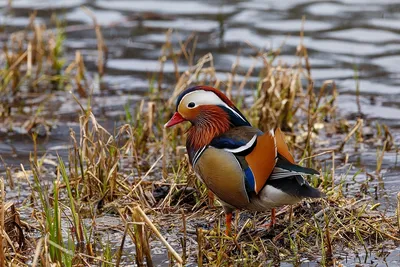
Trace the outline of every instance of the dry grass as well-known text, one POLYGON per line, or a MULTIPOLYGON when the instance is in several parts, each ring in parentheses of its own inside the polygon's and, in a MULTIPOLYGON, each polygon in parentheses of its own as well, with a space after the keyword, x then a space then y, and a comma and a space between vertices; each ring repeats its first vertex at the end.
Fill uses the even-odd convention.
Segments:
MULTIPOLYGON (((131 265, 133 261, 140 266, 155 266, 155 250, 162 248, 163 258, 174 266, 196 261, 199 266, 234 265, 247 266, 275 264, 283 260, 298 264, 305 258, 317 261, 322 265, 330 265, 341 260, 339 254, 363 250, 367 253, 397 244, 400 239, 395 217, 375 210, 377 206, 368 196, 345 198, 343 194, 348 175, 335 175, 335 159, 347 158, 340 152, 346 144, 362 142, 362 119, 346 128, 343 120, 336 119, 335 102, 337 95, 335 84, 328 80, 319 88, 314 88, 306 47, 300 45, 298 50, 299 64, 291 67, 274 64, 279 51, 255 51, 254 58, 263 62, 263 68, 250 67, 241 81, 237 84, 233 82, 238 70, 233 66, 227 83, 218 80, 211 53, 194 62, 194 55, 197 39, 193 35, 177 49, 171 44, 169 32, 160 59, 161 67, 157 79, 159 86, 163 80, 163 63, 168 60, 174 62, 176 82, 172 97, 167 100, 161 88, 151 88, 148 99, 141 102, 134 114, 126 110, 126 124, 120 126, 111 133, 98 122, 89 105, 85 108, 80 102, 83 97, 90 97, 86 80, 86 72, 81 54, 77 52, 75 61, 63 68, 58 54, 62 46, 62 32, 50 33, 41 28, 35 27, 29 29, 33 35, 24 34, 18 41, 10 40, 20 44, 17 51, 4 50, 2 56, 8 60, 0 72, 4 79, 0 90, 1 96, 12 100, 3 104, 1 112, 5 122, 13 120, 23 103, 15 100, 17 96, 28 99, 30 90, 48 97, 56 87, 72 89, 75 100, 81 107, 79 119, 80 133, 70 132, 71 146, 68 159, 58 159, 53 170, 44 164, 47 155, 37 155, 36 146, 32 153, 30 170, 20 168, 31 196, 19 208, 21 213, 29 214, 29 229, 19 218, 12 203, 7 203, 5 194, 12 184, 2 191, 1 214, 1 229, 6 229, 0 246, 7 261, 20 266, 37 265, 76 266, 98 264, 104 266, 131 265), (326 192, 327 198, 297 205, 278 212, 278 226, 269 232, 260 225, 266 222, 265 214, 237 213, 233 238, 224 234, 220 207, 218 203, 209 203, 207 190, 195 177, 182 150, 185 127, 181 126, 166 133, 162 126, 174 109, 174 98, 184 89, 193 84, 207 84, 221 89, 235 101, 254 124, 265 130, 280 125, 288 134, 288 142, 302 163, 322 170, 322 177, 313 177, 311 183, 326 192), (24 245, 14 245, 22 236, 13 234, 7 227, 9 221, 24 232, 24 245), (320 145, 330 135, 342 135, 344 142, 339 144, 320 145), (177 69, 179 60, 186 60, 189 66, 186 70, 177 69), (260 79, 252 84, 247 78, 256 73, 260 79), (119 233, 119 238, 113 240, 108 237, 111 232, 119 233)), ((386 134, 376 134, 373 138, 380 138, 385 145, 379 150, 376 175, 379 176, 384 151, 390 149, 391 135, 386 128, 386 134)), ((96 27, 101 57, 105 50, 100 28, 96 27)), ((103 75, 104 68, 102 64, 98 66, 99 76, 103 75)), ((13 181, 13 174, 7 172, 7 181, 13 181)), ((38 119, 32 113, 29 121, 38 119)))

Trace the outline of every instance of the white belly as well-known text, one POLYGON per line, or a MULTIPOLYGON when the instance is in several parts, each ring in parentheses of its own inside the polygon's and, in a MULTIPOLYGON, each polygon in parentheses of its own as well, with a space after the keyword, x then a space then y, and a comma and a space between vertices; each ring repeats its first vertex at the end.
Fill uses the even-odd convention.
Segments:
POLYGON ((291 205, 299 202, 302 198, 295 197, 288 194, 276 188, 269 185, 266 185, 258 195, 251 198, 250 203, 246 209, 257 211, 263 211, 279 207, 286 205, 291 205))

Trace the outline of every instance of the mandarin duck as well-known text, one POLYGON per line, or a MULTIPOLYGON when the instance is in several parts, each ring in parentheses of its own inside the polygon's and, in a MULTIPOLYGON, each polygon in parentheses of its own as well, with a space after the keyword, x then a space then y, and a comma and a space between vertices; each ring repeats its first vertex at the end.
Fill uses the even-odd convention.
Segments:
POLYGON ((265 133, 251 125, 241 112, 234 105, 231 100, 220 91, 214 88, 206 86, 196 86, 185 90, 178 96, 176 104, 176 111, 164 127, 169 127, 188 120, 192 125, 188 130, 186 145, 190 163, 197 175, 210 191, 215 194, 222 204, 226 217, 226 233, 230 234, 232 214, 235 209, 243 209, 253 211, 261 211, 272 210, 270 226, 275 225, 275 208, 282 206, 295 204, 305 198, 318 198, 323 195, 320 191, 310 186, 302 175, 320 174, 315 170, 297 165, 287 146, 284 135, 279 128, 265 133))

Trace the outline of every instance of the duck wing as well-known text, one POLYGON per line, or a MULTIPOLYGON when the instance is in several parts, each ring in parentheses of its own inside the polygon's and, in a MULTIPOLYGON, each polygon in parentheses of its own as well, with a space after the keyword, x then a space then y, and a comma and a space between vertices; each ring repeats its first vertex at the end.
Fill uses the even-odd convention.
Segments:
POLYGON ((254 127, 246 126, 233 128, 222 135, 215 138, 210 144, 210 146, 221 149, 234 154, 241 166, 245 175, 245 183, 249 193, 253 191, 258 194, 265 185, 268 180, 272 180, 296 177, 297 182, 301 185, 307 183, 301 175, 310 175, 319 174, 319 172, 313 169, 300 166, 296 164, 292 155, 289 150, 285 141, 285 137, 281 130, 277 128, 273 131, 264 133, 254 127))

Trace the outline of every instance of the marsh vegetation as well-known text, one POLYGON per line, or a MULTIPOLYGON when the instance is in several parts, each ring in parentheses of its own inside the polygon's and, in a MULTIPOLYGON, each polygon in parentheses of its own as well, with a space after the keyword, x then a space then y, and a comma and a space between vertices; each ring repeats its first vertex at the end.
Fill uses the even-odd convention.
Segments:
MULTIPOLYGON (((40 12, 32 12, 24 29, 4 30, 0 55, 0 120, 1 136, 13 149, 1 151, 0 187, 1 195, 0 228, 4 230, 0 244, 0 260, 8 266, 128 266, 134 263, 140 266, 170 265, 211 266, 272 266, 287 262, 298 265, 304 262, 315 262, 324 266, 352 263, 370 263, 372 258, 382 262, 399 247, 400 207, 394 193, 386 193, 384 175, 389 167, 398 166, 396 136, 388 125, 364 116, 359 89, 360 79, 357 67, 352 78, 357 88, 353 105, 358 108, 352 114, 342 115, 338 109, 339 91, 334 80, 315 81, 313 77, 313 66, 302 30, 292 56, 294 63, 288 64, 280 58, 286 43, 273 49, 263 49, 248 42, 243 50, 253 59, 245 68, 241 64, 240 48, 234 63, 222 72, 216 66, 216 57, 200 44, 201 35, 189 34, 182 39, 174 30, 167 30, 155 60, 156 71, 143 73, 142 87, 136 95, 110 88, 113 83, 120 83, 130 72, 122 69, 121 79, 111 81, 108 75, 123 67, 124 61, 110 61, 108 57, 116 54, 110 29, 124 31, 125 25, 103 25, 90 8, 79 8, 80 15, 88 17, 91 25, 70 25, 55 11, 47 23, 40 23, 40 12), (320 170, 321 176, 312 176, 308 182, 324 191, 327 198, 303 202, 277 211, 277 226, 269 230, 262 226, 269 221, 269 213, 236 212, 233 237, 225 235, 222 210, 218 202, 209 197, 207 189, 195 176, 189 165, 184 145, 186 125, 167 131, 162 127, 174 111, 175 98, 183 89, 196 84, 210 85, 223 91, 231 98, 253 124, 264 130, 279 126, 285 131, 289 145, 299 163, 320 170), (91 35, 93 42, 89 52, 84 48, 67 49, 69 36, 91 35), (370 155, 368 168, 362 167, 360 152, 370 155), (384 158, 389 154, 395 158, 394 164, 386 164, 384 158)), ((159 22, 166 18, 151 13, 143 13, 140 17, 130 18, 138 23, 159 22)), ((224 35, 224 13, 218 15, 219 34, 224 35)), ((299 20, 299 30, 304 21, 299 20)))

